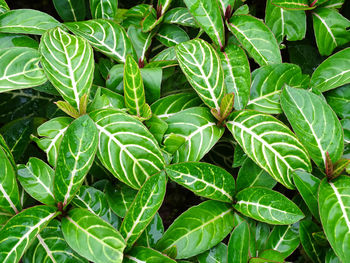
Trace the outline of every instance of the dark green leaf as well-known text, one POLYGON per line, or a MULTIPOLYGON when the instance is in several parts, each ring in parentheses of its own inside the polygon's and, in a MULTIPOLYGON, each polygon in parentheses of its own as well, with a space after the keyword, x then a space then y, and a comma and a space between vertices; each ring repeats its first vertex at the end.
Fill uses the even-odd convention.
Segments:
POLYGON ((92 16, 94 19, 99 18, 108 19, 112 19, 116 16, 117 12, 118 4, 118 0, 90 0, 90 7, 92 16))
POLYGON ((146 228, 141 235, 137 240, 136 244, 139 246, 154 248, 159 239, 163 236, 164 230, 162 219, 159 214, 160 213, 156 213, 149 225, 146 228))
POLYGON ((223 263, 227 263, 227 256, 228 252, 227 245, 221 242, 222 243, 220 243, 214 247, 199 255, 197 257, 199 263, 219 263, 217 262, 223 263))
POLYGON ((316 263, 320 263, 324 262, 325 254, 325 249, 318 245, 312 235, 313 232, 317 232, 321 230, 320 229, 317 224, 316 224, 310 220, 304 220, 300 222, 299 230, 300 238, 301 243, 306 253, 312 261, 312 262, 316 263))
POLYGON ((230 239, 228 245, 228 263, 243 263, 248 262, 249 256, 249 250, 250 238, 251 238, 249 226, 247 222, 245 220, 241 223, 232 231, 230 239))
POLYGON ((168 257, 153 249, 145 247, 137 247, 139 246, 135 247, 125 255, 125 259, 122 261, 125 263, 175 263, 176 261, 168 257))
POLYGON ((84 0, 73 0, 75 1, 69 0, 53 0, 53 3, 56 10, 60 17, 66 22, 73 21, 77 21, 84 20, 86 15, 85 2, 84 0))

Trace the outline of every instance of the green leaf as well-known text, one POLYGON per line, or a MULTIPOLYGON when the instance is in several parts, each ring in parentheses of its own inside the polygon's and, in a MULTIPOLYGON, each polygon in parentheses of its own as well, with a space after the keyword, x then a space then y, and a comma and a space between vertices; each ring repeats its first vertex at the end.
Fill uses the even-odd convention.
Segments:
POLYGON ((39 136, 41 136, 44 138, 38 138, 34 137, 32 138, 42 150, 46 152, 49 164, 54 167, 56 166, 58 151, 60 145, 63 137, 69 125, 73 119, 69 117, 57 117, 46 122, 38 127, 37 131, 39 136))
POLYGON ((301 40, 305 37, 306 31, 306 15, 304 11, 300 10, 287 10, 279 7, 272 4, 273 0, 268 0, 267 2, 265 14, 265 23, 271 30, 274 34, 276 38, 278 43, 282 43, 285 37, 289 41, 294 41, 301 40))
POLYGON ((157 11, 153 8, 150 6, 149 10, 147 14, 141 23, 143 33, 144 32, 149 32, 162 22, 163 18, 163 16, 159 16, 161 17, 157 18, 157 11))
POLYGON ((165 137, 166 138, 172 134, 174 134, 184 138, 185 142, 179 148, 176 153, 174 162, 197 161, 201 160, 204 156, 216 143, 220 138, 224 131, 224 127, 218 127, 215 122, 215 118, 211 114, 208 108, 200 107, 195 107, 177 113, 166 120, 168 127, 165 137))
POLYGON ((300 168, 310 172, 311 166, 307 152, 292 132, 281 122, 270 115, 265 114, 255 111, 237 111, 230 115, 227 126, 239 144, 251 159, 263 169, 269 173, 275 180, 281 183, 288 188, 294 189, 291 176, 292 171, 300 168))
POLYGON ((65 100, 74 107, 79 110, 80 102, 81 97, 85 94, 88 95, 92 84, 94 67, 93 51, 90 45, 83 39, 67 33, 60 28, 56 28, 46 32, 42 37, 39 48, 42 58, 41 63, 48 78, 53 85, 60 93, 65 100))
POLYGON ((170 258, 151 248, 141 247, 143 246, 137 247, 139 246, 135 247, 125 255, 125 257, 123 261, 125 263, 176 263, 176 261, 170 258))
POLYGON ((228 263, 243 263, 248 262, 249 256, 249 250, 250 238, 251 238, 249 226, 247 222, 243 221, 232 231, 228 245, 228 263))
POLYGON ((168 253, 172 250, 177 250, 176 259, 188 258, 197 255, 218 244, 222 239, 226 237, 233 228, 233 212, 231 205, 216 201, 209 200, 192 207, 179 216, 167 230, 163 236, 158 242, 156 248, 165 253, 168 253))
POLYGON ((106 197, 110 207, 117 215, 123 218, 124 218, 135 197, 137 193, 137 191, 122 183, 120 182, 116 185, 112 185, 108 184, 106 190, 106 197))
POLYGON ((159 214, 160 213, 156 213, 149 225, 146 228, 137 240, 136 244, 139 246, 149 247, 150 248, 154 248, 159 239, 163 236, 164 232, 164 228, 163 224, 162 219, 159 214))
POLYGON ((97 18, 108 19, 112 19, 116 16, 118 7, 118 0, 91 0, 90 2, 90 6, 92 17, 92 18, 97 19, 97 18))
POLYGON ((163 201, 165 195, 166 187, 166 176, 162 171, 150 177, 142 186, 137 194, 126 215, 124 219, 120 228, 120 232, 124 238, 128 248, 132 247, 132 246, 151 221, 160 207, 163 201))
POLYGON ((344 45, 350 41, 350 32, 346 29, 348 29, 350 25, 350 21, 334 9, 326 8, 318 8, 312 13, 314 30, 318 49, 321 55, 330 55, 336 47, 344 45))
POLYGON ((67 216, 62 219, 62 231, 65 239, 69 246, 78 253, 89 260, 98 263, 122 263, 123 251, 125 247, 125 242, 120 233, 109 224, 95 215, 84 209, 77 208, 69 211, 67 216))
POLYGON ((236 184, 236 190, 239 191, 249 187, 257 186, 261 186, 266 187, 271 189, 275 186, 277 182, 264 170, 254 163, 254 161, 249 158, 248 158, 246 159, 245 159, 238 173, 236 184))
POLYGON ((0 33, 0 47, 1 49, 5 48, 14 47, 26 47, 36 49, 38 49, 39 44, 37 41, 30 37, 25 35, 16 34, 6 33, 0 33))
POLYGON ((333 248, 329 248, 326 254, 325 263, 341 263, 341 262, 338 257, 337 257, 332 249, 333 248))
POLYGON ((318 199, 320 216, 323 228, 329 242, 340 260, 346 262, 348 259, 348 253, 350 246, 350 241, 349 237, 350 229, 349 197, 350 193, 350 178, 346 176, 341 176, 330 182, 325 179, 322 180, 320 185, 318 199))
POLYGON ((17 170, 16 164, 10 148, 8 146, 3 136, 0 133, 0 146, 4 152, 6 156, 10 162, 12 166, 15 169, 13 170, 17 170))
POLYGON ((201 105, 201 101, 197 95, 193 93, 177 93, 179 94, 175 94, 163 97, 152 104, 151 107, 152 112, 158 117, 163 120, 165 120, 170 117, 177 113, 189 108, 195 107, 201 105))
POLYGON ((250 100, 247 107, 248 109, 252 109, 272 114, 277 114, 282 113, 282 109, 280 103, 280 98, 282 89, 286 84, 293 87, 302 88, 306 88, 308 84, 309 79, 306 75, 302 75, 301 69, 297 65, 284 63, 283 64, 279 64, 263 66, 253 71, 252 76, 252 86, 250 90, 250 100))
POLYGON ((175 47, 176 55, 181 68, 189 82, 201 98, 209 107, 214 108, 219 112, 221 99, 222 99, 226 92, 224 84, 224 74, 219 57, 215 50, 206 42, 200 39, 195 39, 180 44, 175 47))
POLYGON ((308 0, 272 0, 272 4, 285 9, 298 10, 308 10, 314 8, 309 6, 308 0))
POLYGON ((28 193, 35 199, 45 204, 50 205, 55 205, 55 199, 53 191, 53 186, 54 172, 51 167, 41 160, 33 157, 31 157, 26 165, 19 165, 17 169, 18 179, 25 190, 28 193))
POLYGON ((168 47, 171 47, 183 42, 190 40, 190 39, 186 32, 178 26, 170 24, 162 24, 157 33, 156 38, 164 45, 168 47))
POLYGON ((327 101, 327 102, 334 112, 341 118, 349 118, 350 120, 350 109, 348 106, 350 102, 350 85, 348 84, 343 86, 325 93, 325 97, 327 101))
POLYGON ((252 188, 247 188, 239 192, 235 197, 236 201, 234 208, 238 211, 244 215, 252 218, 256 220, 270 224, 285 225, 292 224, 301 220, 304 216, 302 212, 298 207, 298 206, 291 201, 286 197, 280 193, 267 188, 259 187, 250 187, 252 188))
POLYGON ((304 220, 300 222, 299 229, 300 240, 303 247, 306 253, 312 261, 312 262, 316 263, 320 263, 324 262, 325 252, 324 248, 323 248, 319 245, 317 243, 314 238, 313 239, 312 233, 317 232, 321 230, 318 225, 313 222, 310 220, 304 220))
POLYGON ((86 15, 85 1, 83 0, 74 0, 76 1, 68 0, 53 0, 53 3, 56 10, 59 15, 65 22, 72 21, 77 21, 84 20, 86 15))
POLYGON ((163 23, 173 24, 177 24, 182 26, 195 27, 195 28, 198 27, 198 26, 195 20, 188 10, 187 8, 181 7, 177 7, 172 9, 171 9, 167 12, 166 12, 164 16, 163 23))
POLYGON ((184 0, 184 4, 185 3, 189 11, 194 18, 200 26, 207 34, 213 41, 217 46, 221 47, 225 47, 225 39, 224 24, 221 15, 220 8, 216 0, 184 0))
POLYGON ((124 94, 125 104, 128 109, 130 114, 135 115, 139 117, 147 117, 146 113, 147 115, 145 96, 144 86, 140 70, 136 62, 131 55, 128 55, 125 62, 124 71, 124 94))
POLYGON ((203 253, 197 256, 197 259, 199 263, 219 263, 217 262, 223 263, 227 263, 227 255, 228 251, 227 249, 227 245, 221 242, 219 244, 203 253))
POLYGON ((75 207, 84 208, 86 209, 97 216, 98 216, 104 220, 112 225, 113 225, 113 223, 111 219, 111 213, 107 199, 105 193, 104 193, 97 189, 93 187, 81 186, 78 192, 74 197, 72 200, 72 202, 75 207))
POLYGON ((163 73, 162 68, 156 67, 152 68, 141 68, 141 73, 144 85, 145 90, 146 102, 150 103, 154 102, 160 98, 162 81, 163 79, 163 73))
POLYGON ((52 220, 37 236, 37 238, 31 245, 24 255, 22 259, 24 263, 31 263, 35 262, 48 263, 59 263, 87 263, 86 259, 82 258, 71 249, 64 239, 61 228, 61 223, 57 220, 52 220))
POLYGON ((36 35, 40 35, 44 34, 48 30, 60 26, 59 22, 51 16, 45 13, 36 10, 30 9, 19 9, 15 10, 9 11, 0 15, 0 32, 11 33, 29 34, 36 35))
POLYGON ((151 45, 153 36, 155 34, 151 33, 146 33, 142 32, 141 28, 137 27, 138 26, 130 25, 127 31, 127 35, 128 35, 132 43, 138 57, 140 61, 145 61, 145 55, 151 45))
POLYGON ((75 34, 84 38, 97 50, 109 57, 119 62, 124 63, 126 59, 127 54, 135 55, 132 44, 125 31, 121 26, 114 21, 110 20, 97 19, 93 20, 79 22, 65 23, 66 27, 75 34))
POLYGON ((323 99, 315 94, 306 90, 298 89, 286 86, 283 90, 281 97, 281 103, 283 110, 292 126, 294 131, 309 153, 314 162, 321 168, 325 167, 326 155, 327 151, 333 162, 337 161, 342 155, 344 145, 343 140, 343 133, 341 125, 336 115, 323 99))
POLYGON ((348 69, 348 61, 350 58, 350 48, 346 48, 338 52, 324 60, 316 69, 313 73, 310 82, 310 87, 319 91, 324 92, 338 87, 346 84, 350 83, 350 69, 348 69))
POLYGON ((320 179, 319 179, 311 174, 304 171, 298 170, 296 172, 295 170, 293 177, 294 183, 299 192, 313 215, 316 219, 320 220, 318 205, 318 195, 317 197, 318 190, 320 183, 320 179))
POLYGON ((233 176, 224 169, 214 165, 208 163, 194 162, 189 162, 187 163, 180 163, 167 166, 165 170, 170 179, 190 190, 196 194, 203 197, 219 201, 231 203, 233 200, 233 196, 235 192, 235 182, 233 176))
POLYGON ((259 253, 259 257, 255 257, 250 259, 249 263, 266 263, 270 262, 273 263, 280 262, 284 262, 284 258, 282 254, 277 251, 273 250, 264 250, 260 255, 259 253))
POLYGON ((268 64, 280 63, 282 62, 281 55, 278 44, 274 35, 264 23, 260 20, 252 16, 248 15, 235 15, 231 17, 231 18, 228 24, 227 23, 229 29, 235 36, 242 45, 247 51, 250 55, 260 66, 268 64))
POLYGON ((45 228, 48 223, 57 215, 56 209, 52 207, 44 206, 35 206, 24 210, 11 218, 1 230, 0 233, 0 261, 4 263, 18 263, 26 250, 34 240, 41 230, 45 228))
POLYGON ((153 136, 142 123, 134 118, 116 110, 110 109, 96 110, 90 114, 96 125, 99 132, 99 146, 98 155, 103 164, 114 176, 134 189, 139 189, 148 177, 160 171, 164 165, 164 160, 158 144, 153 136))
POLYGON ((5 1, 6 0, 0 0, 0 14, 4 13, 10 10, 10 9, 5 1))
POLYGON ((85 115, 72 122, 72 123, 68 128, 63 137, 59 150, 57 160, 57 165, 55 173, 54 188, 55 197, 58 202, 62 202, 64 207, 70 202, 81 185, 93 162, 97 148, 98 142, 98 134, 95 125, 88 115, 85 115))
POLYGON ((281 253, 283 256, 285 258, 292 254, 298 247, 300 243, 299 236, 299 229, 297 224, 292 225, 280 226, 275 226, 271 232, 268 239, 266 244, 265 249, 272 249, 281 253))
POLYGON ((159 12, 160 16, 163 16, 166 11, 167 11, 171 4, 172 0, 158 0, 158 3, 157 8, 161 9, 160 10, 159 12))
POLYGON ((235 45, 228 45, 223 52, 218 52, 220 59, 224 74, 224 82, 228 93, 234 93, 234 109, 239 110, 244 109, 247 104, 249 99, 249 93, 251 82, 249 61, 244 51, 239 47, 235 45))
POLYGON ((35 50, 31 48, 23 47, 11 47, 11 48, 0 49, 0 64, 3 65, 0 70, 0 92, 4 92, 12 90, 21 89, 37 86, 45 83, 47 79, 43 71, 39 65, 40 58, 40 54, 35 50))
POLYGON ((75 119, 75 118, 79 118, 80 115, 78 111, 72 106, 67 102, 63 101, 58 101, 54 103, 56 104, 56 106, 65 113, 71 117, 75 119))
POLYGON ((21 207, 18 186, 16 180, 16 175, 15 168, 10 161, 2 147, 0 147, 0 211, 5 211, 12 214, 18 213, 21 209, 21 207))

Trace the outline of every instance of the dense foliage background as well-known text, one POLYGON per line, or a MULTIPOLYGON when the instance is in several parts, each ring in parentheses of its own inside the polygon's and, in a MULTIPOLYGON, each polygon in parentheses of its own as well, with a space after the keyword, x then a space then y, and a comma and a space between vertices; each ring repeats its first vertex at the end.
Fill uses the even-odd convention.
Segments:
POLYGON ((184 262, 350 262, 350 47, 350 2, 339 0, 266 0, 252 1, 230 0, 88 1, 82 0, 6 1, 0 0, 0 170, 0 262, 184 262))

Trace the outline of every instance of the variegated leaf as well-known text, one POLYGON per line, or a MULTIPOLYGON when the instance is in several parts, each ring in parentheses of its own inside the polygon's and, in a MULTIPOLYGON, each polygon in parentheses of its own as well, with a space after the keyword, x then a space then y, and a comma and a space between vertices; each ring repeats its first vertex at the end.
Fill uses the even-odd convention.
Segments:
POLYGON ((108 19, 114 19, 117 13, 118 4, 118 0, 90 0, 90 7, 92 15, 92 18, 97 19, 97 18, 108 19))
POLYGON ((130 251, 126 254, 123 262, 126 263, 153 263, 157 262, 162 263, 176 263, 176 261, 157 251, 151 248, 144 247, 140 246, 136 246, 130 251))
POLYGON ((58 202, 62 202, 64 207, 70 202, 81 185, 93 162, 97 148, 98 142, 98 133, 94 123, 87 114, 75 120, 68 128, 63 137, 59 150, 57 160, 57 166, 55 172, 54 189, 55 197, 58 202))
POLYGON ((175 250, 174 257, 177 259, 189 258, 199 254, 207 250, 220 242, 223 238, 227 236, 233 228, 233 224, 234 214, 231 205, 217 201, 209 200, 192 207, 179 216, 167 230, 158 242, 156 246, 157 249, 166 253, 170 253, 175 250))
POLYGON ((123 236, 128 248, 132 247, 135 242, 151 221, 160 207, 163 201, 165 194, 166 188, 166 184, 167 180, 164 172, 160 172, 150 177, 142 186, 137 194, 126 215, 121 225, 120 230, 121 235, 123 236))
POLYGON ((282 62, 280 50, 275 37, 266 25, 260 20, 252 16, 248 15, 233 15, 228 23, 228 27, 230 30, 236 37, 247 51, 252 57, 260 66, 268 64, 280 63, 282 62))
POLYGON ((295 223, 302 219, 304 215, 297 205, 291 201, 281 193, 269 189, 264 187, 250 187, 252 188, 247 188, 241 191, 235 196, 236 202, 234 205, 234 208, 244 215, 252 218, 256 220, 270 224, 282 225, 286 225, 295 223))
POLYGON ((107 56, 119 62, 124 63, 126 59, 127 54, 132 54, 134 57, 135 53, 132 44, 125 31, 121 26, 114 21, 101 19, 95 19, 97 20, 81 21, 83 22, 66 23, 65 26, 74 33, 84 38, 96 49, 107 56))
POLYGON ((165 134, 165 138, 175 135, 183 138, 184 142, 178 149, 173 160, 175 163, 189 161, 198 161, 202 159, 206 153, 208 153, 211 149, 221 137, 224 131, 224 127, 217 127, 215 118, 211 114, 209 108, 199 107, 194 107, 177 113, 167 119, 168 129, 165 134))
POLYGON ((223 71, 218 54, 216 52, 208 43, 200 39, 195 39, 180 44, 175 47, 175 49, 178 61, 181 68, 190 83, 204 102, 204 103, 220 112, 220 103, 226 92, 224 84, 224 76, 223 71))
POLYGON ((110 109, 104 109, 95 111, 89 114, 96 124, 99 134, 99 145, 98 156, 106 168, 115 176, 120 180, 135 189, 139 189, 148 177, 160 171, 164 165, 164 160, 158 144, 153 136, 142 123, 134 118, 116 110, 110 109))
POLYGON ((237 111, 230 115, 227 126, 239 144, 251 159, 270 174, 273 178, 288 188, 293 189, 295 188, 292 181, 291 173, 297 169, 303 169, 307 171, 311 171, 311 164, 307 153, 305 149, 294 134, 281 122, 270 115, 254 111, 249 110, 247 111, 237 111))
POLYGON ((177 7, 175 8, 174 8, 165 13, 163 21, 163 23, 176 24, 180 24, 178 25, 193 27, 198 27, 198 26, 195 20, 188 10, 187 8, 181 7, 177 7))
POLYGON ((328 183, 327 179, 323 179, 320 185, 318 194, 319 210, 323 229, 330 244, 336 254, 342 262, 346 262, 349 260, 350 238, 350 178, 347 176, 341 176, 329 182, 328 183))
POLYGON ((282 90, 281 103, 283 110, 292 126, 294 131, 309 153, 314 162, 320 167, 324 169, 326 162, 326 153, 328 153, 332 161, 335 162, 341 157, 344 146, 342 126, 336 115, 329 105, 322 98, 311 92, 306 90, 298 89, 287 86, 282 90))
POLYGON ((11 47, 11 48, 0 49, 0 64, 2 65, 0 69, 0 92, 4 92, 12 90, 21 89, 37 86, 45 83, 47 79, 42 68, 40 68, 39 64, 40 58, 40 54, 35 50, 31 48, 23 47, 11 47))
POLYGON ((84 20, 86 15, 86 8, 84 0, 54 0, 52 1, 57 12, 62 19, 66 22, 73 21, 77 21, 84 20))
POLYGON ((42 37, 39 48, 42 58, 41 62, 47 76, 50 81, 60 93, 64 99, 76 109, 79 110, 80 106, 80 100, 84 94, 89 95, 90 89, 92 84, 94 67, 93 52, 91 46, 83 39, 67 33, 60 28, 56 28, 46 32, 42 37))
POLYGON ((233 197, 235 190, 235 182, 232 175, 222 168, 208 163, 196 162, 187 162, 183 163, 180 163, 167 166, 165 170, 170 179, 190 190, 196 194, 203 197, 211 199, 230 203, 233 201, 233 197))
POLYGON ((58 151, 60 145, 63 137, 69 125, 73 120, 72 118, 68 117, 57 117, 46 122, 38 127, 37 131, 39 136, 43 136, 40 139, 32 136, 32 138, 42 150, 46 152, 48 161, 50 165, 54 167, 56 166, 58 151))
POLYGON ((185 3, 189 11, 196 20, 200 26, 207 34, 213 41, 214 43, 220 47, 225 47, 225 37, 224 26, 219 6, 216 0, 184 0, 184 4, 185 3))
POLYGON ((0 231, 0 261, 3 263, 15 263, 19 262, 26 249, 27 249, 34 240, 41 230, 57 215, 56 208, 52 207, 44 206, 35 206, 24 210, 10 219, 6 224, 0 231))
MULTIPOLYGON (((0 147, 0 211, 6 211, 7 213, 14 214, 21 210, 20 198, 19 193, 18 186, 16 180, 16 175, 15 168, 10 161, 2 147, 0 147)), ((0 254, 1 257, 1 251, 0 254)))
POLYGON ((177 93, 179 94, 175 94, 163 97, 152 104, 151 107, 152 112, 160 118, 164 120, 172 116, 178 112, 182 111, 186 109, 198 106, 200 106, 202 103, 199 97, 194 93, 177 93))
POLYGON ((280 98, 282 90, 285 84, 298 88, 307 88, 309 81, 308 76, 302 74, 301 70, 299 66, 292 64, 285 63, 281 64, 276 64, 263 66, 253 71, 252 76, 252 85, 250 91, 250 99, 247 108, 252 109, 263 112, 273 114, 277 114, 282 113, 280 102, 280 98))
POLYGON ((55 205, 55 199, 53 191, 54 170, 51 167, 41 160, 33 157, 31 157, 26 165, 18 165, 17 169, 18 179, 25 190, 29 194, 35 199, 45 204, 50 205, 55 205))
POLYGON ((0 32, 12 33, 29 34, 40 35, 44 34, 48 30, 61 25, 56 19, 49 15, 40 11, 32 9, 18 9, 16 10, 12 10, 4 13, 0 15, 0 32))
POLYGON ((38 234, 36 239, 25 253, 22 259, 23 263, 74 263, 87 263, 88 261, 80 256, 71 249, 64 239, 63 234, 61 228, 61 223, 57 220, 53 220, 38 234))
POLYGON ((125 246, 125 242, 120 233, 109 224, 97 216, 85 209, 77 208, 69 211, 67 216, 62 219, 62 231, 65 239, 69 246, 82 256, 95 263, 121 263, 123 258, 123 253, 125 246))

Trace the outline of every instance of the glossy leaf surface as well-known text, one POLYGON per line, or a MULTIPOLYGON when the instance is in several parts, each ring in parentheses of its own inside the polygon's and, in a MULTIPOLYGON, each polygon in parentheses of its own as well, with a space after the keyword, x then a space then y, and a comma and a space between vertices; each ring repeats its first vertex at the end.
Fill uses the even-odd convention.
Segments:
POLYGON ((158 145, 153 136, 142 123, 132 117, 113 109, 96 110, 90 114, 95 123, 99 133, 99 145, 98 156, 106 168, 115 176, 120 180, 135 189, 139 189, 148 177, 156 173, 162 169, 164 164, 164 160, 158 145))
POLYGON ((110 225, 95 215, 84 209, 78 208, 69 211, 68 215, 62 219, 62 230, 65 240, 72 249, 89 260, 98 263, 105 263, 109 262, 117 263, 121 263, 123 258, 123 251, 125 247, 125 242, 121 234, 110 225))
POLYGON ((166 187, 166 176, 162 171, 150 177, 143 185, 140 189, 129 209, 124 219, 120 228, 120 232, 124 238, 126 243, 127 243, 127 247, 131 247, 147 226, 155 215, 157 211, 160 207, 163 201, 165 195, 166 187))
POLYGON ((27 34, 40 35, 44 34, 48 30, 60 26, 59 22, 51 16, 45 13, 36 10, 30 9, 19 9, 13 10, 7 12, 0 15, 0 32, 13 33, 27 34))
POLYGON ((176 261, 170 258, 165 255, 160 253, 160 252, 150 248, 140 246, 136 246, 130 251, 125 255, 125 258, 123 262, 128 263, 175 263, 176 261))
POLYGON ((249 251, 250 247, 249 247, 251 236, 249 227, 248 222, 244 221, 239 224, 239 225, 235 227, 231 234, 231 236, 228 245, 228 263, 241 263, 248 262, 249 256, 249 251))
POLYGON ((10 263, 19 262, 26 249, 28 248, 35 238, 39 233, 57 214, 55 208, 46 206, 34 206, 23 211, 10 219, 6 224, 0 231, 0 261, 4 263, 10 263))
POLYGON ((233 212, 231 207, 227 204, 215 201, 206 201, 197 206, 192 207, 179 216, 167 230, 157 244, 157 249, 166 253, 176 248, 177 253, 176 258, 178 259, 191 257, 201 253, 215 245, 223 239, 233 229, 233 212))
POLYGON ((189 162, 185 163, 174 164, 167 166, 165 170, 170 179, 192 191, 196 194, 203 197, 211 199, 230 203, 233 199, 233 197, 235 190, 235 182, 232 175, 223 169, 217 166, 211 164, 198 162, 189 162))
POLYGON ((117 12, 118 4, 118 0, 91 0, 90 3, 90 8, 92 11, 92 16, 94 19, 98 18, 109 19, 113 19, 115 16, 117 12))
POLYGON ((341 125, 336 115, 325 101, 317 95, 305 90, 293 88, 286 86, 283 90, 281 98, 281 103, 283 110, 292 126, 294 131, 309 153, 311 157, 318 166, 322 168, 325 167, 326 157, 327 151, 332 161, 335 162, 341 157, 343 150, 343 134, 341 125))
POLYGON ((337 256, 338 256, 340 260, 346 262, 348 259, 348 253, 350 246, 350 224, 349 217, 350 219, 349 206, 350 208, 349 191, 350 179, 346 176, 341 176, 329 183, 325 179, 321 181, 318 199, 320 216, 323 228, 328 240, 337 256))
POLYGON ((325 249, 319 245, 317 243, 312 234, 313 233, 320 231, 320 230, 319 226, 310 220, 304 220, 300 222, 299 230, 301 243, 306 253, 312 261, 312 262, 319 263, 324 262, 325 253, 325 249))
POLYGON ((192 86, 204 102, 204 103, 220 112, 220 104, 221 100, 225 94, 224 78, 223 71, 218 54, 216 52, 207 42, 199 39, 195 39, 180 44, 175 47, 177 58, 180 66, 186 77, 192 86))
POLYGON ((235 197, 237 201, 234 208, 244 215, 252 218, 256 220, 271 224, 283 225, 292 224, 298 221, 304 217, 303 213, 298 207, 298 206, 291 201, 286 197, 280 193, 266 188, 260 187, 250 187, 252 188, 247 188, 239 192, 235 197))
POLYGON ((225 45, 224 26, 221 16, 220 8, 216 0, 183 0, 192 15, 196 20, 202 29, 206 32, 216 45, 222 47, 225 45))
POLYGON ((91 46, 83 39, 67 33, 60 28, 56 28, 48 31, 42 36, 39 49, 42 56, 42 65, 47 76, 50 81, 60 93, 63 98, 70 104, 78 110, 80 107, 80 100, 84 94, 89 94, 92 83, 93 72, 94 68, 93 57, 93 52, 91 46))
POLYGON ((162 219, 159 214, 160 213, 156 213, 152 220, 137 240, 137 246, 142 246, 147 247, 154 248, 159 239, 163 236, 164 232, 164 228, 163 224, 162 219))
POLYGON ((236 37, 242 45, 247 51, 250 55, 260 66, 268 64, 281 63, 281 56, 279 48, 275 37, 266 25, 260 20, 252 16, 248 15, 233 15, 228 24, 229 29, 236 37))
POLYGON ((125 31, 121 26, 114 21, 99 19, 70 23, 66 23, 65 26, 74 33, 84 38, 96 49, 107 56, 119 62, 125 63, 127 53, 128 54, 134 54, 132 44, 125 31))
POLYGON ((183 137, 185 141, 178 149, 175 157, 177 162, 192 161, 198 161, 213 147, 223 134, 224 130, 223 128, 216 125, 216 121, 207 108, 199 107, 188 109, 180 112, 167 119, 168 129, 165 135, 165 138, 173 134, 183 137))
POLYGON ((0 70, 0 92, 4 92, 12 90, 21 89, 37 86, 45 83, 47 79, 42 69, 39 65, 40 58, 40 54, 35 50, 31 48, 23 47, 11 47, 11 48, 0 49, 0 64, 4 65, 0 70))
POLYGON ((77 0, 71 1, 73 0, 53 0, 53 3, 56 10, 59 15, 65 22, 72 21, 77 21, 84 20, 86 15, 85 4, 84 0, 77 0))
POLYGON ((57 161, 57 165, 55 173, 54 188, 54 193, 57 201, 62 202, 64 207, 68 204, 77 192, 90 168, 94 159, 98 143, 98 134, 95 125, 88 115, 85 115, 72 122, 72 123, 68 128, 62 140, 58 154, 57 161))
POLYGON ((55 199, 53 189, 54 170, 42 160, 33 157, 31 157, 26 165, 19 165, 17 168, 17 177, 21 184, 24 189, 34 198, 42 203, 49 205, 55 205, 55 199))
POLYGON ((254 111, 237 111, 230 115, 227 125, 228 128, 243 149, 252 160, 265 170, 276 180, 284 185, 288 188, 293 189, 294 187, 291 177, 291 172, 298 168, 310 171, 311 165, 308 156, 304 148, 293 133, 282 123, 272 116, 254 111))

